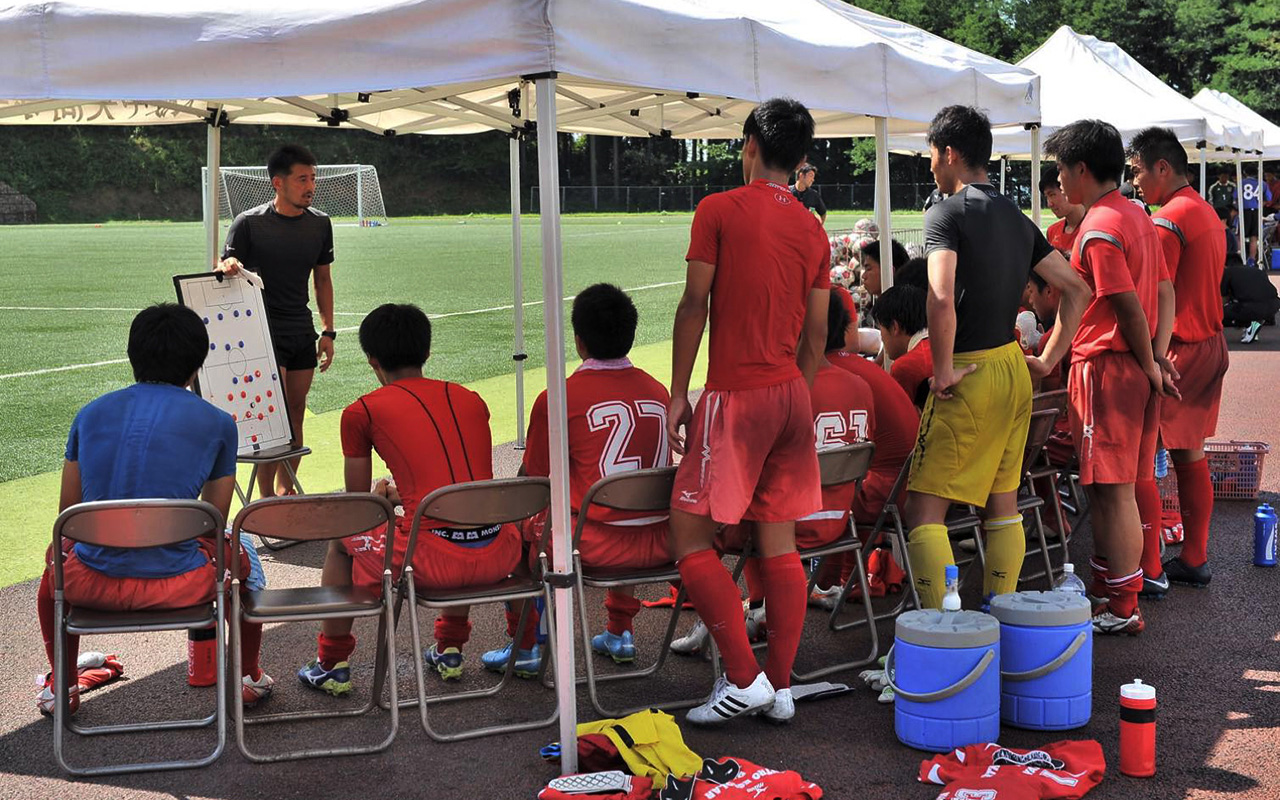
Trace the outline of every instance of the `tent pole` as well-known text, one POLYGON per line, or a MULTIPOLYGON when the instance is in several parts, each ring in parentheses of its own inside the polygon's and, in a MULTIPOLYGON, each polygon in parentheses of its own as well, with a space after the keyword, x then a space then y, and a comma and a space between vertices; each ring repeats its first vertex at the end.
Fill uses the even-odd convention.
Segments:
POLYGON ((521 225, 521 157, 520 153, 521 141, 519 132, 513 130, 509 143, 511 221, 512 229, 513 299, 514 332, 513 357, 515 364, 516 424, 516 449, 524 449, 525 443, 524 366, 526 359, 524 331, 522 234, 521 225))
POLYGON ((222 109, 218 107, 211 110, 211 118, 207 130, 206 175, 204 224, 205 228, 206 250, 205 267, 211 269, 219 254, 219 233, 220 199, 219 195, 220 179, 220 137, 221 129, 217 123, 222 109))
MULTIPOLYGON (((559 199, 560 195, 557 138, 555 73, 536 77, 536 94, 541 230, 549 453, 550 457, 551 506, 554 573, 566 577, 572 570, 570 547, 566 388, 563 318, 563 282, 559 199)), ((561 774, 577 773, 576 722, 576 691, 571 584, 562 577, 554 590, 556 690, 560 716, 561 774)))
POLYGON ((876 161, 874 214, 881 243, 881 271, 882 286, 885 291, 893 285, 892 235, 890 205, 890 182, 888 148, 888 118, 874 117, 876 145, 876 161))
POLYGON ((1198 146, 1199 158, 1200 192, 1202 199, 1208 199, 1207 164, 1207 159, 1205 142, 1201 141, 1198 146))
POLYGON ((1236 149, 1235 154, 1236 180, 1237 230, 1238 250, 1243 264, 1247 257, 1245 237, 1246 222, 1244 216, 1242 185, 1243 181, 1242 162, 1240 151, 1236 149))
POLYGON ((1007 194, 1006 188, 1007 168, 1007 158, 1002 155, 999 159, 1000 183, 1000 192, 1003 196, 1007 194))
POLYGON ((1264 200, 1267 186, 1264 182, 1263 153, 1259 149, 1257 167, 1257 240, 1256 265, 1263 270, 1268 269, 1270 265, 1269 252, 1265 252, 1263 231, 1264 227, 1264 200))
POLYGON ((1042 213, 1040 188, 1041 175, 1041 160, 1040 125, 1031 128, 1031 165, 1030 192, 1032 219, 1036 226, 1040 228, 1042 213))

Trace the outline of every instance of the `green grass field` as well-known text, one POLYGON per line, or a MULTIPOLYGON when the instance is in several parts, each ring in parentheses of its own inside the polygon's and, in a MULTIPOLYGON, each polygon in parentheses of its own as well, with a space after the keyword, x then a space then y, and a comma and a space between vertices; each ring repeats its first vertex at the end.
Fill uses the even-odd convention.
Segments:
MULTIPOLYGON (((135 312, 149 303, 174 300, 172 275, 204 271, 202 226, 192 223, 122 223, 101 225, 5 227, 0 252, 0 318, 7 339, 0 351, 0 538, 6 558, 0 561, 0 586, 37 575, 57 503, 57 477, 68 428, 77 410, 93 398, 131 382, 125 355, 128 325, 135 312)), ((468 384, 483 394, 493 411, 494 444, 515 439, 510 220, 504 216, 399 220, 380 228, 336 227, 335 295, 340 335, 333 369, 317 377, 309 400, 308 443, 317 451, 303 466, 302 479, 309 492, 339 488, 341 463, 335 414, 375 384, 359 350, 354 331, 364 314, 383 302, 414 302, 439 319, 435 320, 429 375, 468 384)), ((667 373, 672 316, 682 285, 691 214, 566 216, 563 223, 564 285, 566 296, 600 280, 631 288, 641 315, 635 359, 662 379, 667 373)), ((537 217, 527 217, 523 226, 525 283, 528 404, 544 384, 539 230, 537 217)), ((828 229, 848 229, 861 214, 832 214, 828 229)), ((895 227, 920 227, 920 214, 895 215, 895 227)))

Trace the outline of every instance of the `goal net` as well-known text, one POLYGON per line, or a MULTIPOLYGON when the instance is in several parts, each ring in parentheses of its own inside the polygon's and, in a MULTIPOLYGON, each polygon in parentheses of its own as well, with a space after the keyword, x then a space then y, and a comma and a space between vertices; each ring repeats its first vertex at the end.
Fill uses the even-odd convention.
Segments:
MULTIPOLYGON (((387 218, 376 168, 370 165, 319 165, 316 169, 316 189, 312 206, 332 217, 335 224, 386 225, 387 218)), ((224 166, 220 168, 219 217, 228 221, 243 211, 264 204, 274 198, 274 192, 266 167, 259 166, 251 167, 224 166)), ((202 196, 207 198, 208 169, 202 167, 202 196)))

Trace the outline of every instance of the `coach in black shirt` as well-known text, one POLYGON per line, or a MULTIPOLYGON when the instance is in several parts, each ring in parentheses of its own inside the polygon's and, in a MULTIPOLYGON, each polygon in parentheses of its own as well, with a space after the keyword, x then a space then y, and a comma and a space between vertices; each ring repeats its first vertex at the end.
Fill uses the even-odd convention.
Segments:
MULTIPOLYGON (((238 215, 230 227, 220 262, 214 268, 232 275, 243 268, 261 275, 264 284, 263 301, 296 446, 302 444, 306 401, 317 365, 322 373, 331 365, 334 354, 334 300, 331 270, 334 252, 332 225, 327 215, 310 207, 315 193, 316 159, 306 148, 288 144, 272 154, 267 166, 275 193, 275 199, 238 215), (317 335, 308 303, 308 280, 314 283, 316 304, 324 329, 317 335)), ((287 480, 277 481, 276 464, 264 464, 259 470, 259 491, 264 498, 292 490, 287 480)))
POLYGON ((824 225, 827 214, 827 210, 819 192, 813 186, 816 176, 816 167, 805 163, 797 171, 796 182, 791 188, 793 196, 798 200, 809 210, 817 214, 820 220, 824 225))

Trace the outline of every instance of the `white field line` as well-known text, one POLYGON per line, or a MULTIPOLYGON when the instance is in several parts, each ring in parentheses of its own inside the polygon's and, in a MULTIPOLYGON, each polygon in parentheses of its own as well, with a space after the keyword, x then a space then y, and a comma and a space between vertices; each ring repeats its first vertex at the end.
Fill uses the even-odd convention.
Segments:
MULTIPOLYGON (((0 374, 0 380, 34 376, 123 363, 127 362, 127 358, 101 361, 6 374, 0 374)), ((514 310, 514 304, 505 305, 471 310, 428 315, 430 320, 514 310)), ((134 311, 136 309, 72 308, 37 308, 0 306, 0 310, 85 311, 93 310, 134 311)), ((623 290, 629 293, 669 287, 684 284, 683 280, 652 284, 629 288, 623 290)), ((349 332, 358 330, 358 326, 338 327, 337 332, 349 332)), ((528 301, 522 305, 527 308, 542 305, 543 301, 528 301)), ((336 315, 364 316, 358 312, 335 312, 336 315)), ((561 301, 568 302, 573 301, 573 296, 565 296, 561 301)))
POLYGON ((78 311, 83 312, 96 311, 119 312, 135 312, 139 309, 130 308, 108 307, 40 307, 18 306, 0 306, 0 311, 78 311))

